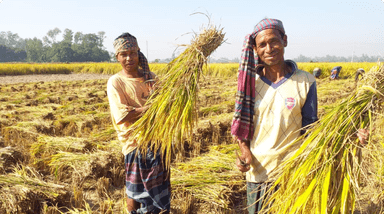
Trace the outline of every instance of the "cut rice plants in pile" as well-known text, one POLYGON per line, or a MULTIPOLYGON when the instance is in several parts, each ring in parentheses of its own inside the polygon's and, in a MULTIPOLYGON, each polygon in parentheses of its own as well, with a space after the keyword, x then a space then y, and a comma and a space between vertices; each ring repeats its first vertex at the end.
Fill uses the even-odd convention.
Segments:
POLYGON ((208 57, 216 48, 222 44, 224 37, 224 33, 213 26, 209 26, 193 39, 192 44, 187 46, 186 50, 166 66, 166 71, 158 83, 158 88, 148 101, 150 107, 147 111, 137 122, 132 125, 132 136, 135 136, 138 146, 143 153, 147 152, 147 148, 152 147, 156 152, 159 148, 163 154, 166 153, 166 166, 169 167, 172 152, 178 149, 183 150, 184 139, 187 138, 191 139, 194 124, 197 120, 196 104, 199 78, 202 72, 203 65, 205 65, 208 57))
POLYGON ((15 168, 14 173, 7 175, 0 175, 0 184, 1 188, 0 197, 1 197, 0 204, 0 213, 40 213, 43 208, 41 201, 47 201, 48 203, 63 206, 68 206, 70 202, 70 193, 65 188, 65 186, 47 182, 43 180, 41 175, 32 168, 27 167, 25 168, 15 168))
POLYGON ((383 111, 384 93, 384 67, 382 66, 378 71, 372 70, 366 74, 361 82, 357 85, 356 89, 351 95, 323 117, 307 131, 308 134, 301 137, 298 142, 303 141, 301 146, 297 151, 289 160, 285 162, 285 166, 276 174, 280 175, 274 184, 280 188, 269 198, 270 206, 268 210, 266 207, 266 212, 279 213, 343 213, 341 214, 353 213, 355 205, 356 192, 358 188, 361 168, 361 148, 362 146, 356 136, 357 130, 363 128, 373 130, 372 123, 378 115, 382 115, 383 111))
POLYGON ((242 195, 242 187, 244 187, 244 177, 233 164, 236 158, 235 150, 239 147, 235 144, 229 145, 211 146, 209 152, 203 155, 194 158, 187 162, 179 162, 172 166, 171 174, 172 190, 175 198, 179 197, 179 193, 187 193, 199 201, 225 210, 237 203, 243 200, 242 195))

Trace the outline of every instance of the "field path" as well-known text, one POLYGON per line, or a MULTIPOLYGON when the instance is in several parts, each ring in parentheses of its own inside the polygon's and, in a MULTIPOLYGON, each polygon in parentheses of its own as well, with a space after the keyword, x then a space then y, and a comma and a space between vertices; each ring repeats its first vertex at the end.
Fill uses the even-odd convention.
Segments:
POLYGON ((107 74, 100 74, 80 73, 73 73, 69 74, 47 74, 25 75, 4 76, 0 76, 0 85, 3 84, 8 84, 25 83, 38 82, 45 81, 43 82, 56 81, 69 81, 82 80, 103 79, 108 79, 108 78, 113 75, 107 74))

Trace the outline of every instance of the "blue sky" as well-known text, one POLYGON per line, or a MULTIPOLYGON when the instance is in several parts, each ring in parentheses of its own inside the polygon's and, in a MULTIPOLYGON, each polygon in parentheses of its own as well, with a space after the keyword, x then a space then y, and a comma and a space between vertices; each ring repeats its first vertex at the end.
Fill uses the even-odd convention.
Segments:
MULTIPOLYGON (((208 19, 202 15, 190 15, 196 12, 203 12, 209 14, 213 23, 224 28, 226 43, 222 44, 212 55, 216 58, 225 57, 230 59, 240 57, 242 45, 245 35, 252 32, 255 24, 265 17, 282 19, 288 38, 288 46, 285 53, 287 59, 295 58, 301 54, 310 57, 330 55, 341 56, 381 55, 384 59, 384 0, 345 1, 339 0, 320 0, 316 1, 278 0, 198 0, 184 1, 166 0, 160 1, 102 0, 0 0, 0 31, 10 31, 17 34, 22 38, 31 38, 35 37, 42 39, 48 31, 57 27, 62 31, 67 28, 75 32, 89 33, 106 32, 106 38, 104 44, 108 51, 113 51, 112 41, 123 32, 129 32, 137 37, 141 48, 144 54, 148 55, 149 60, 170 58, 178 45, 189 43, 194 32, 199 32, 202 26, 207 25, 208 19)), ((62 40, 60 35, 56 40, 62 40)))

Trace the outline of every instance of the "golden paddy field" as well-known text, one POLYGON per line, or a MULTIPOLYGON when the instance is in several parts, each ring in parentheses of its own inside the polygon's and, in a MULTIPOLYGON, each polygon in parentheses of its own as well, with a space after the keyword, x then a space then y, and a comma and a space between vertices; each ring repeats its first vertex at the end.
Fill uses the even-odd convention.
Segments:
MULTIPOLYGON (((0 213, 129 213, 125 208, 124 175, 123 156, 111 122, 106 91, 106 79, 95 80, 59 81, 42 81, 31 83, 0 84, 0 213)), ((238 64, 209 64, 200 82, 199 101, 199 122, 194 132, 193 143, 182 152, 174 155, 171 169, 172 195, 172 213, 244 213, 245 201, 245 175, 238 171, 235 164, 237 145, 232 142, 230 129, 237 86, 236 76, 238 64)), ((363 149, 363 170, 361 178, 360 191, 357 195, 357 213, 383 213, 384 185, 383 147, 384 119, 377 123, 369 145, 363 149)), ((352 91, 355 85, 354 74, 359 67, 368 71, 378 63, 299 63, 299 68, 310 72, 317 66, 324 72, 318 82, 319 112, 320 116, 332 108, 352 91), (341 80, 332 81, 327 78, 332 67, 342 65, 341 80)), ((76 73, 95 73, 112 74, 120 71, 120 65, 116 63, 81 63, 76 64, 0 64, 0 75, 6 75, 76 73)), ((150 64, 151 69, 161 77, 165 64, 150 64)))

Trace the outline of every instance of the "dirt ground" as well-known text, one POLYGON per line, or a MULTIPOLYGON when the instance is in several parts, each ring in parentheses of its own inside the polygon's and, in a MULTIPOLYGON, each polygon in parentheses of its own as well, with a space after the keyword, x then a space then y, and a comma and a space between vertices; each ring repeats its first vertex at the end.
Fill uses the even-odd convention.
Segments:
POLYGON ((0 85, 3 84, 27 83, 34 82, 38 82, 45 81, 43 82, 58 81, 69 81, 82 80, 103 79, 107 79, 113 75, 100 74, 80 73, 72 73, 70 74, 48 74, 30 75, 26 75, 4 76, 0 76, 0 85))

